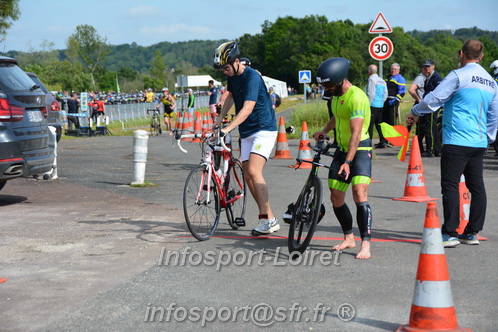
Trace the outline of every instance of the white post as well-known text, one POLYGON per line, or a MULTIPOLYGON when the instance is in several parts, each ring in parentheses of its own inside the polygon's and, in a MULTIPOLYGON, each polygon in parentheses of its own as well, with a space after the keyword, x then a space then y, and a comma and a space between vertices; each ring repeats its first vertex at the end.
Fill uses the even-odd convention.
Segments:
POLYGON ((145 176, 145 169, 147 160, 148 144, 148 135, 146 131, 142 130, 138 130, 134 132, 133 151, 133 155, 134 169, 132 185, 144 184, 145 176))

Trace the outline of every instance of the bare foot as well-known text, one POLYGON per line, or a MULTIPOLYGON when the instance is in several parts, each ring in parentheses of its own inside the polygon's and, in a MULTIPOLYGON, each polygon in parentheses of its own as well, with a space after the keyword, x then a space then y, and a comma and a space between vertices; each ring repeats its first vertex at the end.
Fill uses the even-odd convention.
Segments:
POLYGON ((362 243, 361 248, 359 252, 356 256, 357 259, 368 259, 371 257, 370 246, 370 241, 362 241, 362 243))
POLYGON ((332 250, 341 250, 351 248, 355 248, 356 244, 355 243, 354 236, 353 234, 349 234, 344 236, 344 240, 339 244, 335 246, 332 247, 332 250))

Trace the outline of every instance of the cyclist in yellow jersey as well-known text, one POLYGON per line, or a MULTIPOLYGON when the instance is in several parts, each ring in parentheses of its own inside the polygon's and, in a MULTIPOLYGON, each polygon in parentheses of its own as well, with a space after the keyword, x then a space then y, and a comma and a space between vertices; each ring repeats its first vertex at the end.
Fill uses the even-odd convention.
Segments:
POLYGON ((353 199, 357 207, 357 222, 362 240, 361 249, 355 258, 362 259, 367 259, 371 257, 370 245, 371 233, 372 214, 368 199, 368 188, 371 178, 371 142, 368 132, 371 117, 369 100, 364 91, 353 85, 347 79, 350 66, 350 61, 344 58, 335 57, 326 60, 317 68, 317 81, 327 91, 333 94, 332 105, 333 117, 322 130, 314 134, 315 140, 319 140, 320 136, 324 136, 331 130, 335 128, 338 147, 335 152, 329 173, 329 185, 334 212, 340 223, 344 234, 344 240, 331 249, 340 250, 356 247, 353 231, 353 220, 351 212, 345 202, 345 195, 350 183, 352 184, 353 199))
POLYGON ((164 121, 166 128, 170 135, 172 135, 172 126, 171 119, 173 118, 174 114, 174 108, 176 107, 176 103, 174 98, 173 96, 169 94, 169 89, 167 88, 163 88, 163 96, 161 96, 156 106, 157 109, 159 109, 161 102, 164 106, 164 121))

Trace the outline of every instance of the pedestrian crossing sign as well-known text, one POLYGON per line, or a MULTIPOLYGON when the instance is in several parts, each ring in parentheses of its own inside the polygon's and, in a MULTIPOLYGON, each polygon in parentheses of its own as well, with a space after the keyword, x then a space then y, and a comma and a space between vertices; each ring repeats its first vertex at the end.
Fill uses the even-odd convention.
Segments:
POLYGON ((310 83, 311 81, 311 71, 309 70, 302 70, 300 71, 299 72, 299 83, 310 83))

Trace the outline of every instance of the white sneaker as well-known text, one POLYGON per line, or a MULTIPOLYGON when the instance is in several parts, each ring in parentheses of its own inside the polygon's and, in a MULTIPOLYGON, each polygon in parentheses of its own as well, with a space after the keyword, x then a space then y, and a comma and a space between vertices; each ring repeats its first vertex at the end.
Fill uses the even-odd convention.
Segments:
POLYGON ((260 222, 258 226, 252 230, 252 234, 253 236, 270 234, 275 232, 279 230, 280 226, 277 219, 275 217, 273 220, 267 219, 260 219, 260 222))

